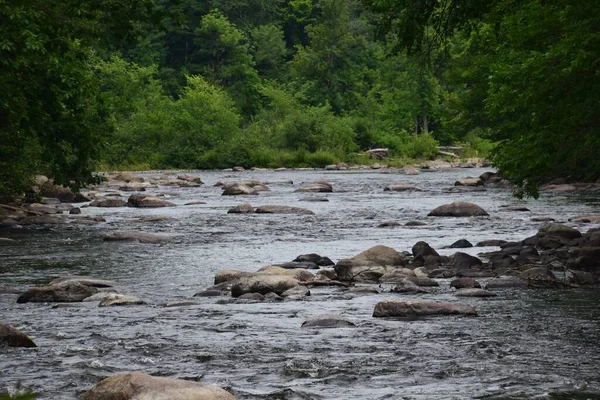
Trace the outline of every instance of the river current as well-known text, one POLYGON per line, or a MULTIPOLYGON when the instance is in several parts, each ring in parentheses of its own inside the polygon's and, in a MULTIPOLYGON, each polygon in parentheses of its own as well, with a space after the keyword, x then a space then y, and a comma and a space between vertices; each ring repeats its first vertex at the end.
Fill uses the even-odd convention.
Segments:
MULTIPOLYGON (((379 243, 407 252, 420 239, 447 256, 457 251, 442 248, 461 238, 475 243, 487 239, 520 240, 534 234, 541 225, 534 217, 548 217, 585 231, 598 225, 568 223, 573 216, 600 212, 600 199, 575 193, 544 193, 540 200, 520 201, 530 212, 506 211, 504 205, 516 203, 509 189, 488 189, 482 192, 448 193, 458 178, 478 176, 488 169, 450 169, 410 176, 376 170, 348 171, 293 171, 193 172, 206 183, 200 188, 157 187, 147 192, 165 194, 177 207, 153 209, 82 207, 82 215, 103 216, 107 221, 93 225, 73 224, 0 228, 0 235, 15 241, 0 241, 0 283, 24 289, 63 275, 84 275, 119 281, 118 292, 140 297, 148 305, 100 308, 95 301, 59 306, 41 303, 16 304, 16 295, 0 294, 0 322, 13 325, 31 337, 39 347, 31 349, 0 348, 0 394, 21 390, 38 392, 42 399, 73 399, 104 377, 134 369, 156 375, 204 381, 224 387, 241 399, 532 399, 600 398, 600 292, 597 287, 565 290, 504 289, 493 299, 456 298, 443 279, 440 288, 419 298, 473 304, 480 316, 394 320, 371 317, 375 304, 381 300, 409 296, 391 293, 385 284, 380 294, 350 294, 339 288, 314 288, 305 300, 243 304, 226 297, 192 297, 195 293, 212 285, 216 271, 223 269, 256 271, 259 267, 290 261, 300 254, 317 253, 335 260, 350 257, 379 243), (457 200, 472 201, 487 210, 490 218, 438 218, 426 216, 434 207, 457 200), (315 215, 226 214, 228 209, 241 203, 289 205, 311 209, 315 215), (256 196, 222 196, 216 181, 264 180, 272 190, 256 196), (167 235, 171 239, 165 244, 103 242, 103 235, 114 230, 132 230, 167 235), (322 314, 339 314, 354 322, 357 327, 333 329, 301 329, 305 319, 322 314), (301 183, 325 180, 333 184, 334 193, 294 193, 301 183), (383 192, 388 184, 406 182, 422 188, 421 192, 383 192), (425 222, 424 226, 377 227, 382 221, 415 221, 425 222), (159 306, 171 300, 194 300, 199 304, 169 308, 159 306), (159 222, 138 222, 139 216, 170 216, 159 222), (324 197, 329 201, 302 201, 307 198, 324 197), (195 200, 206 204, 184 205, 195 200)), ((474 247, 463 251, 475 255, 498 248, 474 247)))

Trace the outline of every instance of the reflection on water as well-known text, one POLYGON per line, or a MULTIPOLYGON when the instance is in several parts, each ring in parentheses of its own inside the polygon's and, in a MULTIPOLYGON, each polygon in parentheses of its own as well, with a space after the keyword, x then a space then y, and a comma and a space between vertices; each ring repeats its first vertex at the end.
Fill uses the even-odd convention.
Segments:
MULTIPOLYGON (((198 290, 210 286, 218 269, 231 268, 253 271, 267 264, 289 261, 300 254, 318 253, 336 260, 353 255, 378 243, 408 251, 416 241, 425 240, 444 255, 454 251, 442 248, 463 237, 473 243, 487 239, 520 240, 535 233, 541 222, 533 222, 531 217, 551 217, 563 222, 573 216, 600 211, 597 199, 586 200, 567 194, 543 195, 541 200, 523 202, 532 212, 507 212, 500 206, 516 202, 506 190, 453 194, 446 191, 459 178, 479 175, 485 170, 467 169, 408 176, 371 171, 351 172, 295 171, 238 173, 229 179, 224 172, 199 172, 206 184, 200 188, 155 188, 154 193, 168 192, 178 207, 152 210, 83 208, 83 215, 103 215, 107 222, 94 225, 70 225, 0 230, 0 236, 13 238, 16 242, 0 242, 0 283, 26 287, 62 275, 89 275, 122 282, 119 292, 139 296, 150 305, 125 308, 98 308, 96 303, 82 303, 54 309, 51 304, 16 304, 16 295, 0 295, 0 320, 27 332, 40 347, 33 349, 0 349, 0 394, 18 386, 39 392, 47 399, 71 399, 103 377, 127 370, 142 370, 152 374, 212 382, 233 391, 241 399, 300 399, 561 398, 561 393, 600 393, 598 348, 600 296, 597 290, 505 290, 492 300, 460 299, 478 308, 479 318, 456 317, 401 321, 371 318, 375 303, 399 294, 350 295, 337 288, 315 288, 307 300, 276 303, 238 304, 215 298, 194 298, 199 305, 163 309, 156 305, 172 300, 190 299, 198 290), (271 191, 243 198, 220 196, 221 190, 213 186, 218 180, 250 179, 265 181, 292 180, 294 184, 271 183, 271 191), (425 215, 436 206, 459 199, 477 203, 490 213, 490 218, 430 218, 425 215), (225 211, 247 200, 253 205, 282 204, 310 208, 316 215, 230 215, 225 211), (170 242, 161 245, 103 242, 101 236, 111 230, 135 230, 170 235, 170 242), (356 323, 357 327, 338 329, 300 329, 305 318, 327 313, 340 314, 356 323), (302 183, 324 179, 334 184, 335 193, 310 195, 292 192, 302 183), (385 185, 403 182, 416 184, 423 192, 383 193, 385 185), (380 222, 391 220, 403 223, 416 219, 428 225, 412 227, 377 228, 380 222), (136 217, 166 215, 172 218, 156 222, 135 222, 136 217), (305 197, 326 197, 328 202, 300 202, 305 197), (190 201, 203 201, 207 204, 183 206, 190 201)), ((449 281, 442 281, 440 290, 422 297, 457 302, 448 287, 449 281)), ((471 255, 493 248, 466 249, 471 255)), ((594 225, 575 225, 583 231, 594 225)))

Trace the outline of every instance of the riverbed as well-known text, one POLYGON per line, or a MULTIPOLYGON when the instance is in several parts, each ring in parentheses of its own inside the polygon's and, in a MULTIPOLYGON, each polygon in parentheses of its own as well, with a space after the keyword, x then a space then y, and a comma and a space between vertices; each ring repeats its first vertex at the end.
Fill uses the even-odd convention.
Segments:
MULTIPOLYGON (((379 244, 408 252, 417 241, 426 241, 441 254, 450 255, 457 250, 443 248, 462 238, 475 243, 486 239, 521 240, 536 233, 541 224, 535 217, 551 218, 584 231, 599 225, 568 222, 570 217, 600 212, 600 198, 575 192, 543 193, 540 200, 516 201, 509 188, 457 193, 448 191, 460 177, 478 176, 489 169, 467 168, 404 175, 392 170, 193 172, 205 182, 200 188, 156 187, 147 192, 161 194, 178 206, 156 209, 82 207, 82 215, 104 217, 106 222, 95 224, 68 224, 2 228, 0 234, 15 241, 0 241, 0 283, 23 289, 63 275, 83 275, 118 281, 118 292, 141 297, 148 305, 100 308, 94 301, 58 307, 41 303, 16 304, 16 295, 0 294, 0 322, 11 324, 30 336, 39 347, 31 349, 0 348, 0 392, 35 391, 44 399, 73 399, 103 377, 134 369, 156 375, 210 382, 232 391, 239 399, 370 399, 559 398, 585 392, 589 398, 600 398, 600 292, 597 287, 563 290, 504 289, 494 299, 456 299, 449 287, 449 280, 441 280, 440 289, 418 297, 473 305, 480 316, 392 320, 371 317, 377 301, 409 296, 391 293, 385 284, 378 294, 350 294, 340 288, 314 288, 305 300, 264 303, 237 303, 227 297, 193 298, 194 294, 212 285, 216 272, 223 268, 255 271, 264 266, 290 261, 300 254, 317 253, 337 261, 379 244), (461 218, 426 217, 434 207, 457 200, 472 201, 487 210, 489 217, 461 218), (241 203, 290 205, 310 209, 315 215, 227 214, 227 210, 241 203), (215 182, 255 179, 268 183, 270 190, 255 196, 222 196, 215 182), (169 242, 161 244, 103 242, 102 235, 115 230, 132 230, 169 236, 169 242), (301 329, 303 320, 321 314, 340 314, 356 324, 353 328, 301 329), (304 182, 326 180, 332 184, 335 192, 310 194, 293 192, 304 182), (384 192, 384 187, 393 183, 412 183, 423 191, 384 192), (159 306, 171 300, 194 300, 199 304, 169 308, 159 306), (517 203, 530 209, 526 212, 507 211, 505 206, 517 203), (167 216, 158 222, 138 222, 138 217, 167 216), (397 221, 400 226, 378 227, 383 221, 397 221), (403 226, 408 221, 423 221, 423 226, 403 226), (305 201, 323 197, 326 201, 305 201)), ((461 250, 473 255, 498 248, 475 247, 461 250)))

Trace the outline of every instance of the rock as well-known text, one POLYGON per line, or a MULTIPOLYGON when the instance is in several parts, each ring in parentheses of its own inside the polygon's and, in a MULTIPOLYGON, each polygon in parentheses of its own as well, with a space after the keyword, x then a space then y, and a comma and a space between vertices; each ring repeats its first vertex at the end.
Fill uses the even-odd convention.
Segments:
POLYGON ((437 268, 439 269, 435 269, 429 273, 428 277, 433 278, 451 278, 455 276, 455 271, 443 268, 437 268))
POLYGON ((400 222, 396 221, 384 221, 378 224, 378 227, 382 228, 387 227, 395 227, 403 225, 400 222))
POLYGON ((488 216, 489 214, 483 209, 477 205, 473 203, 462 201, 457 201, 450 204, 446 204, 438 207, 431 211, 427 216, 454 217, 460 217, 483 216, 488 216))
POLYGON ((284 292, 299 285, 299 281, 296 279, 289 276, 279 275, 258 274, 253 276, 238 279, 232 286, 231 292, 233 297, 238 297, 246 293, 258 293, 265 295, 272 292, 280 295, 284 292))
POLYGON ((583 271, 570 271, 570 274, 569 279, 572 283, 580 285, 591 285, 596 283, 596 280, 593 274, 589 272, 583 271))
POLYGON ((75 282, 85 286, 98 287, 111 287, 119 285, 117 282, 90 277, 80 276, 65 276, 63 277, 55 278, 48 284, 52 285, 63 284, 75 282))
POLYGON ((501 246, 507 243, 509 243, 505 240, 483 240, 485 241, 481 241, 476 244, 476 247, 482 247, 501 246))
POLYGON ((219 270, 215 276, 214 281, 215 285, 236 280, 237 279, 247 277, 254 275, 254 273, 250 272, 234 270, 228 269, 223 270, 219 270))
POLYGON ((53 185, 52 181, 48 181, 40 187, 40 195, 44 197, 56 198, 65 203, 71 203, 75 198, 75 194, 68 188, 58 185, 53 185))
POLYGON ((0 323, 0 347, 27 347, 25 348, 37 347, 35 343, 27 336, 15 328, 11 326, 0 323))
POLYGON ((318 266, 333 266, 335 263, 330 259, 328 257, 324 257, 314 253, 309 253, 311 254, 300 255, 293 260, 293 262, 310 262, 314 263, 318 266))
POLYGON ((421 226, 425 226, 428 224, 422 221, 409 221, 405 223, 404 226, 411 227, 421 226))
POLYGON ((432 248, 429 244, 423 241, 418 241, 412 248, 412 253, 415 258, 419 257, 430 256, 439 256, 439 255, 436 250, 432 248))
POLYGON ((575 239, 580 237, 583 235, 578 230, 562 224, 551 223, 544 225, 538 230, 537 235, 539 237, 545 237, 549 236, 560 237, 566 239, 575 239))
POLYGON ((77 215, 81 214, 81 209, 77 207, 72 208, 69 212, 69 214, 73 215, 77 215))
POLYGON ((569 218, 569 221, 575 222, 588 223, 600 223, 600 214, 591 214, 587 215, 584 215, 578 216, 571 218, 569 218))
POLYGON ((458 252, 450 257, 450 264, 453 268, 460 269, 466 269, 482 265, 482 261, 478 258, 462 252, 458 252))
POLYGON ((226 187, 223 192, 222 195, 258 195, 258 190, 246 185, 238 183, 230 186, 226 187))
POLYGON ((207 204, 206 202, 202 201, 191 201, 193 202, 188 202, 184 204, 185 206, 198 205, 203 205, 207 204))
POLYGON ((452 315, 477 316, 476 310, 470 306, 425 300, 388 300, 377 303, 374 310, 373 317, 413 317, 439 315, 452 315))
POLYGON ((145 304, 145 302, 134 296, 125 295, 114 293, 109 293, 99 304, 100 307, 117 306, 134 305, 138 305, 145 304))
POLYGON ((285 291, 281 293, 281 297, 288 298, 300 298, 304 297, 309 296, 311 295, 310 291, 306 286, 302 285, 298 285, 285 291))
POLYGON ((389 156, 389 149, 387 148, 374 148, 376 149, 371 149, 366 152, 369 156, 373 157, 380 160, 389 156))
POLYGON ((555 276, 551 271, 544 267, 532 267, 534 268, 527 269, 521 272, 520 277, 523 281, 527 282, 529 286, 543 285, 556 282, 557 280, 555 276))
POLYGON ((289 262, 280 264, 276 264, 273 266, 277 266, 286 269, 319 269, 318 265, 312 262, 296 262, 292 261, 294 262, 289 262))
POLYGON ((491 280, 485 284, 484 289, 494 289, 515 288, 521 288, 526 286, 525 282, 519 279, 515 278, 496 278, 491 280))
POLYGON ((413 270, 414 275, 418 277, 429 277, 430 271, 428 270, 424 267, 418 267, 413 270))
POLYGON ((542 186, 541 190, 548 191, 566 192, 571 191, 576 191, 577 189, 574 185, 566 184, 550 184, 542 186))
POLYGON ((399 281, 397 285, 391 289, 392 292, 399 293, 408 294, 408 293, 412 294, 429 293, 429 291, 417 285, 413 282, 404 278, 403 280, 399 281))
POLYGON ((314 280, 315 276, 309 271, 305 269, 287 269, 277 266, 268 266, 258 269, 260 270, 254 274, 259 275, 273 275, 288 276, 303 282, 309 282, 314 280))
POLYGON ((129 183, 130 182, 144 182, 144 178, 138 176, 134 173, 130 172, 119 172, 121 173, 114 174, 109 176, 109 180, 116 181, 121 181, 129 183))
POLYGON ((467 240, 465 239, 459 239, 459 240, 453 243, 448 247, 451 248, 470 248, 474 246, 467 240))
POLYGON ((456 289, 475 288, 481 288, 481 287, 480 283, 475 280, 476 279, 465 277, 461 277, 463 278, 458 278, 453 280, 450 284, 450 286, 456 288, 456 289))
POLYGON ((387 272, 390 272, 394 266, 399 266, 405 263, 404 258, 395 250, 387 246, 377 245, 351 258, 340 260, 334 267, 339 280, 354 280, 359 279, 365 281, 376 281, 387 272), (383 267, 390 266, 390 270, 383 267))
POLYGON ((79 400, 195 400, 236 400, 233 395, 217 386, 209 384, 177 379, 161 377, 155 377, 139 372, 117 374, 101 381, 81 396, 79 400))
POLYGON ((313 192, 328 193, 333 192, 333 189, 331 184, 327 182, 320 181, 318 182, 317 182, 306 184, 301 185, 300 187, 295 190, 295 192, 313 192))
POLYGON ((1 284, 0 285, 0 294, 19 294, 22 293, 18 290, 12 287, 1 284))
POLYGON ((189 306, 198 305, 198 303, 193 301, 187 300, 180 300, 178 301, 170 301, 160 305, 163 307, 167 308, 176 307, 189 306))
POLYGON ((220 181, 215 184, 215 186, 219 186, 224 190, 228 189, 232 187, 241 185, 250 187, 251 188, 258 186, 263 185, 263 182, 256 180, 249 179, 251 180, 247 180, 228 182, 224 182, 220 181))
POLYGON ((263 301, 266 299, 265 298, 262 294, 258 293, 247 293, 238 297, 238 300, 258 301, 263 301))
POLYGON ((404 281, 407 277, 411 276, 415 277, 414 272, 409 269, 401 268, 395 268, 390 271, 385 273, 377 278, 379 279, 372 279, 381 283, 399 283, 404 281))
POLYGON ((123 191, 145 191, 147 187, 151 186, 150 185, 149 183, 145 182, 130 182, 118 186, 118 190, 123 191))
POLYGON ((420 287, 435 287, 440 286, 438 282, 431 278, 420 276, 422 277, 414 276, 408 276, 405 280, 405 281, 409 281, 415 284, 420 287))
POLYGON ((181 175, 177 175, 177 179, 189 182, 200 184, 200 185, 203 184, 201 178, 190 174, 179 174, 181 175))
POLYGON ((258 214, 293 214, 310 215, 315 214, 310 210, 298 207, 287 206, 281 205, 264 205, 256 208, 255 211, 258 214))
POLYGON ((384 188, 384 191, 404 192, 407 191, 421 191, 423 190, 419 188, 414 185, 408 184, 390 184, 384 188))
POLYGON ((126 201, 120 198, 110 197, 99 197, 90 203, 91 208, 92 207, 102 207, 106 208, 119 207, 123 207, 127 205, 126 201))
POLYGON ((304 197, 302 198, 301 198, 297 201, 312 202, 329 202, 329 199, 325 197, 304 197))
POLYGON ((585 271, 595 272, 600 270, 600 247, 579 247, 571 250, 570 255, 571 257, 568 262, 568 266, 570 269, 587 270, 585 271))
POLYGON ((167 207, 171 207, 175 206, 175 204, 159 198, 154 196, 141 194, 133 194, 128 198, 127 205, 131 207, 142 208, 152 208, 167 207))
POLYGON ((466 289, 461 289, 455 292, 455 295, 459 297, 496 297, 497 295, 496 293, 486 290, 478 288, 464 288, 466 289))
POLYGON ((527 207, 520 205, 509 205, 505 207, 502 208, 507 211, 520 212, 530 212, 530 208, 529 210, 527 207))
POLYGON ((62 284, 34 287, 29 289, 18 297, 17 303, 36 302, 79 302, 88 297, 98 292, 98 290, 94 287, 86 286, 76 282, 69 282, 62 284))
POLYGON ((155 244, 164 243, 169 239, 167 237, 153 234, 140 232, 130 231, 118 231, 104 235, 103 240, 106 241, 124 241, 155 244))
POLYGON ((228 294, 229 293, 220 290, 214 289, 207 289, 202 291, 201 291, 194 294, 193 297, 216 297, 228 294))
POLYGON ((473 187, 478 186, 483 186, 484 182, 479 178, 462 178, 464 179, 460 179, 455 182, 455 186, 469 186, 473 187))
POLYGON ((254 208, 248 203, 243 203, 241 204, 230 209, 229 209, 227 213, 232 214, 230 213, 243 214, 252 213, 254 212, 254 208))
POLYGON ((355 324, 342 316, 336 315, 326 314, 328 315, 321 315, 307 319, 302 324, 302 328, 341 328, 352 327, 356 326, 355 324))
POLYGON ((84 302, 94 302, 96 301, 101 302, 110 294, 115 292, 109 292, 101 291, 103 292, 99 292, 82 300, 84 302))

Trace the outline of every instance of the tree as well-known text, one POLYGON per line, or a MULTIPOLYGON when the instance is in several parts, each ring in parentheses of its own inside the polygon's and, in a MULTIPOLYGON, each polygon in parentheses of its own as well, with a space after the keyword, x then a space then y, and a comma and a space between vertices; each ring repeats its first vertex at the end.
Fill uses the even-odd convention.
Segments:
POLYGON ((101 3, 83 1, 32 0, 28 1, 0 1, 0 88, 0 194, 16 194, 28 188, 35 173, 43 172, 52 176, 57 183, 69 185, 76 188, 92 179, 93 163, 100 151, 104 137, 110 128, 107 111, 98 95, 98 83, 94 71, 94 49, 103 47, 109 38, 125 39, 134 21, 150 16, 152 4, 151 0, 108 0, 101 3))

